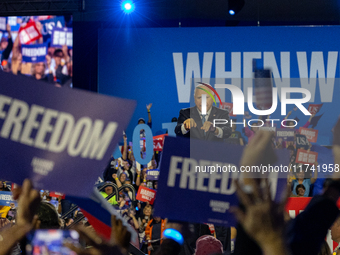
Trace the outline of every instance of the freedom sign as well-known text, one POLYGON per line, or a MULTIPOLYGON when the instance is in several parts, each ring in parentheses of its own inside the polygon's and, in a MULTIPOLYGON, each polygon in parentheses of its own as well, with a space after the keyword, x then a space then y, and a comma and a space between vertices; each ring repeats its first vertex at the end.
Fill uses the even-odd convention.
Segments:
POLYGON ((13 192, 7 191, 0 191, 0 206, 10 206, 11 203, 14 203, 17 207, 17 201, 13 200, 12 193, 13 192))
POLYGON ((295 135, 295 129, 287 128, 277 128, 276 131, 276 139, 278 140, 280 138, 284 141, 294 141, 295 135))
POLYGON ((147 188, 143 186, 139 186, 138 192, 136 198, 137 200, 145 202, 149 202, 152 205, 154 203, 156 195, 156 191, 152 189, 147 188))
POLYGON ((157 169, 153 169, 151 170, 147 170, 147 175, 146 179, 149 180, 158 180, 159 175, 160 171, 157 169))
POLYGON ((317 143, 315 142, 317 142, 318 134, 318 130, 305 128, 301 127, 299 129, 299 133, 306 136, 309 142, 317 143))
MULTIPOLYGON (((239 164, 243 151, 244 147, 215 142, 182 138, 166 137, 164 145, 157 194, 157 198, 155 202, 155 215, 173 220, 207 223, 221 225, 235 225, 235 220, 230 210, 231 206, 237 205, 236 188, 233 180, 239 178, 241 174, 239 164), (178 204, 180 200, 180 210, 178 210, 178 204)), ((268 177, 271 182, 271 187, 272 197, 279 199, 282 191, 286 189, 286 177, 282 172, 271 172, 268 177)), ((277 156, 279 160, 273 166, 288 165, 289 161, 289 153, 285 150, 278 150, 277 156)))
POLYGON ((27 45, 22 45, 22 58, 23 62, 30 62, 34 63, 43 62, 46 60, 47 51, 48 47, 47 43, 43 44, 39 44, 27 45))
POLYGON ((133 113, 135 106, 135 101, 121 99, 73 89, 64 89, 51 86, 24 76, 18 76, 8 73, 0 72, 0 79, 2 83, 0 90, 0 161, 2 168, 1 178, 20 184, 26 178, 30 178, 37 189, 50 190, 64 193, 69 195, 86 196, 91 192, 91 187, 106 165, 133 113), (126 106, 121 109, 121 105, 126 106))

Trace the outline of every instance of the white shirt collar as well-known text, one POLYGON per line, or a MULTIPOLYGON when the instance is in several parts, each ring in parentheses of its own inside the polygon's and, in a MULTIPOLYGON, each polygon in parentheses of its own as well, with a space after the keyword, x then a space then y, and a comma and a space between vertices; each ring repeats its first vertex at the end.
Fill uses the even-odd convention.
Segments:
MULTIPOLYGON (((212 108, 212 106, 207 112, 205 116, 208 117, 210 115, 212 108)), ((202 117, 202 114, 198 107, 197 108, 198 112, 201 117, 202 117)))

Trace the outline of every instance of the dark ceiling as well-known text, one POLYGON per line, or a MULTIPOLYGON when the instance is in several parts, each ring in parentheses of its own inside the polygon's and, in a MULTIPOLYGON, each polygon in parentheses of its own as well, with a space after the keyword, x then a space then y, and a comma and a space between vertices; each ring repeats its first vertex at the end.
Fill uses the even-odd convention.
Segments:
MULTIPOLYGON (((228 14, 228 0, 135 0, 136 7, 136 11, 130 15, 132 19, 136 19, 135 26, 178 26, 180 21, 182 26, 196 26, 257 25, 259 20, 260 25, 328 25, 340 24, 339 5, 338 0, 245 0, 245 4, 242 10, 237 14, 233 16, 228 14)), ((114 25, 120 24, 121 15, 119 12, 119 0, 86 0, 86 7, 82 17, 93 21, 109 21, 114 25)))
POLYGON ((63 13, 74 14, 75 21, 84 21, 103 22, 111 26, 126 26, 129 20, 137 27, 172 26, 170 27, 183 26, 233 26, 237 25, 241 26, 248 25, 265 25, 328 25, 340 24, 339 5, 339 0, 245 0, 245 4, 242 10, 237 14, 231 17, 228 13, 228 0, 134 0, 136 7, 135 12, 131 13, 128 17, 123 15, 119 5, 122 0, 33 0, 29 1, 25 0, 0 0, 0 16, 20 15, 63 14, 63 13))

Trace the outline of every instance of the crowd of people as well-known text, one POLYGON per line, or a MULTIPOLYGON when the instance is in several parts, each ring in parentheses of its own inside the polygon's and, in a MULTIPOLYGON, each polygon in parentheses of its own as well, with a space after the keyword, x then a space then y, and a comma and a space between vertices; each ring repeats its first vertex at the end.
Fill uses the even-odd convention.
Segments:
MULTIPOLYGON (((324 239, 331 226, 334 230, 334 241, 336 237, 335 232, 339 226, 337 201, 340 196, 340 175, 328 180, 321 195, 314 196, 307 208, 294 219, 287 218, 284 209, 288 196, 305 197, 310 195, 311 186, 317 178, 317 172, 312 176, 304 169, 288 176, 288 186, 286 198, 279 203, 272 200, 267 178, 256 179, 247 177, 241 186, 239 181, 235 182, 240 205, 231 209, 238 221, 236 228, 199 223, 172 222, 154 215, 153 205, 148 202, 136 200, 136 195, 141 186, 157 191, 158 181, 148 178, 147 171, 157 169, 159 165, 161 152, 156 151, 148 165, 140 165, 135 159, 136 154, 144 155, 143 142, 136 153, 128 142, 128 138, 125 134, 122 149, 122 155, 119 159, 111 157, 105 170, 96 185, 102 195, 121 215, 131 226, 138 236, 138 240, 131 240, 131 235, 119 219, 112 215, 112 231, 110 240, 105 240, 94 232, 93 228, 78 208, 69 214, 69 210, 76 206, 61 196, 53 198, 48 191, 39 192, 33 189, 31 181, 26 179, 22 186, 12 189, 13 199, 17 199, 18 206, 12 205, 8 211, 2 215, 0 229, 0 255, 21 253, 24 249, 23 240, 26 234, 33 229, 75 228, 85 240, 85 245, 79 246, 68 243, 64 245, 78 254, 129 254, 129 242, 146 254, 191 254, 201 255, 224 254, 285 254, 332 254, 324 239), (183 237, 184 241, 177 238, 172 234, 167 234, 167 230, 183 237), (123 188, 116 194, 115 187, 123 188), (231 240, 236 240, 233 246, 231 240)), ((273 162, 275 149, 287 148, 291 153, 290 167, 296 165, 296 143, 277 141, 272 133, 259 127, 245 128, 240 133, 234 124, 232 127, 222 126, 213 127, 209 121, 212 116, 228 117, 225 111, 212 106, 212 101, 207 100, 207 115, 202 117, 201 100, 202 90, 196 90, 195 95, 195 107, 181 110, 175 131, 178 136, 225 142, 245 146, 240 166, 253 166, 273 162), (247 138, 243 137, 242 132, 247 138)), ((335 164, 340 164, 340 120, 334 128, 334 138, 333 151, 335 164)), ((151 111, 152 103, 146 106, 148 117, 147 125, 152 126, 151 111)), ((66 48, 57 51, 55 62, 60 64, 61 54, 66 54, 66 48)), ((0 191, 10 191, 11 187, 1 182, 0 191)), ((137 124, 146 124, 144 119, 140 118, 137 124)), ((140 133, 140 139, 145 137, 144 129, 140 133)), ((307 127, 314 116, 313 114, 305 126, 307 127)))
POLYGON ((61 28, 72 28, 72 16, 27 16, 23 17, 16 17, 15 22, 16 26, 12 26, 8 21, 5 32, 0 33, 1 37, 0 45, 1 65, 1 69, 6 72, 10 72, 15 74, 28 76, 38 80, 44 81, 59 87, 62 86, 72 87, 73 65, 73 53, 72 46, 66 44, 58 46, 53 44, 51 36, 54 27, 61 28), (47 44, 47 54, 41 59, 32 59, 28 60, 22 53, 22 45, 36 45, 40 44, 47 44), (35 27, 39 34, 36 40, 27 42, 20 38, 22 38, 19 31, 29 25, 35 27), (12 31, 12 27, 15 27, 15 31, 12 31))

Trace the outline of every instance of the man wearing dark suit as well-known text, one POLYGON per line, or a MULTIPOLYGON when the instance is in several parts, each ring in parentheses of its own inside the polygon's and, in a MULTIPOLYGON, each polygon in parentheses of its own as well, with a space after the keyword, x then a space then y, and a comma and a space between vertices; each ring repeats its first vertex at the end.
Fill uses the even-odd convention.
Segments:
MULTIPOLYGON (((200 85, 195 88, 194 96, 195 100, 195 106, 190 108, 181 109, 180 113, 175 130, 176 136, 181 136, 205 140, 216 141, 222 141, 230 136, 231 130, 228 111, 220 109, 216 107, 212 106, 214 100, 203 90, 209 90, 206 86, 200 85), (202 95, 206 93, 206 114, 202 116, 202 95), (214 128, 213 124, 213 119, 219 119, 229 121, 225 124, 216 124, 214 128)), ((210 90, 210 94, 215 94, 210 90)), ((221 123, 224 121, 220 121, 221 123)))

